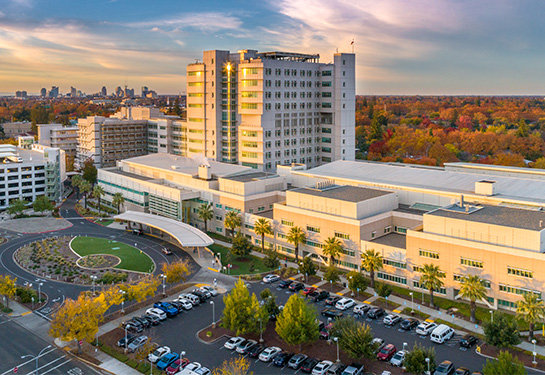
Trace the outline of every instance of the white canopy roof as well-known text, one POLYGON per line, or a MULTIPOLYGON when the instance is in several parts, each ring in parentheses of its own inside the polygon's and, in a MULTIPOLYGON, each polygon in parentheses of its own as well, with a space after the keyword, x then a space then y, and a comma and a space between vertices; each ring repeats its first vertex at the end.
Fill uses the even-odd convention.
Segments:
POLYGON ((172 237, 176 238, 183 247, 205 247, 215 243, 210 237, 200 230, 182 222, 172 219, 147 213, 132 211, 127 211, 113 218, 128 221, 144 224, 170 234, 172 237))

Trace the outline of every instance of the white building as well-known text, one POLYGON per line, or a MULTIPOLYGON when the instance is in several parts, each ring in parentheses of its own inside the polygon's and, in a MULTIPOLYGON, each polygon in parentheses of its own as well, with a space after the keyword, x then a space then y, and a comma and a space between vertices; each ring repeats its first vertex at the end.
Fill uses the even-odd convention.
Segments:
POLYGON ((54 123, 49 124, 37 124, 38 132, 38 144, 58 148, 64 150, 67 156, 73 160, 75 158, 78 141, 77 126, 66 126, 62 124, 54 123))

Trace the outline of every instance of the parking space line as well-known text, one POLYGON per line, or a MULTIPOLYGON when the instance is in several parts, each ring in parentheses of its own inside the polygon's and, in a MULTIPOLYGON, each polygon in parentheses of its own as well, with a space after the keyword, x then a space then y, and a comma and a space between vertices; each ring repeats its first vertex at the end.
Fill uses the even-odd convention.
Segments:
POLYGON ((401 310, 396 309, 392 311, 395 313, 401 313, 401 310))
POLYGON ((425 320, 426 322, 433 323, 434 321, 435 320, 429 318, 425 320))

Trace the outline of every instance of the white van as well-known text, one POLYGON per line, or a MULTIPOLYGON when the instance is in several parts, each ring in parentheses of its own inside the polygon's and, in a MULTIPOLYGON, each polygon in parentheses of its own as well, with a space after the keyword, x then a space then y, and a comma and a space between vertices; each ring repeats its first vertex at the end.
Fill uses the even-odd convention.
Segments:
POLYGON ((454 334, 454 329, 445 324, 441 324, 431 332, 430 341, 440 344, 442 344, 450 339, 454 334))

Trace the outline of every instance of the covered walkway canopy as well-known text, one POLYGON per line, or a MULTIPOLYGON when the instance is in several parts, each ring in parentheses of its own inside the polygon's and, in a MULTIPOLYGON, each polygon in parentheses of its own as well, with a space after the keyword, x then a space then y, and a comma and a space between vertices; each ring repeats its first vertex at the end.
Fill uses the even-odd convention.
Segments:
POLYGON ((133 222, 146 225, 150 227, 155 228, 168 234, 174 238, 184 247, 205 247, 213 244, 214 242, 211 238, 200 230, 182 222, 172 219, 147 213, 132 211, 127 211, 114 217, 116 219, 133 222))

